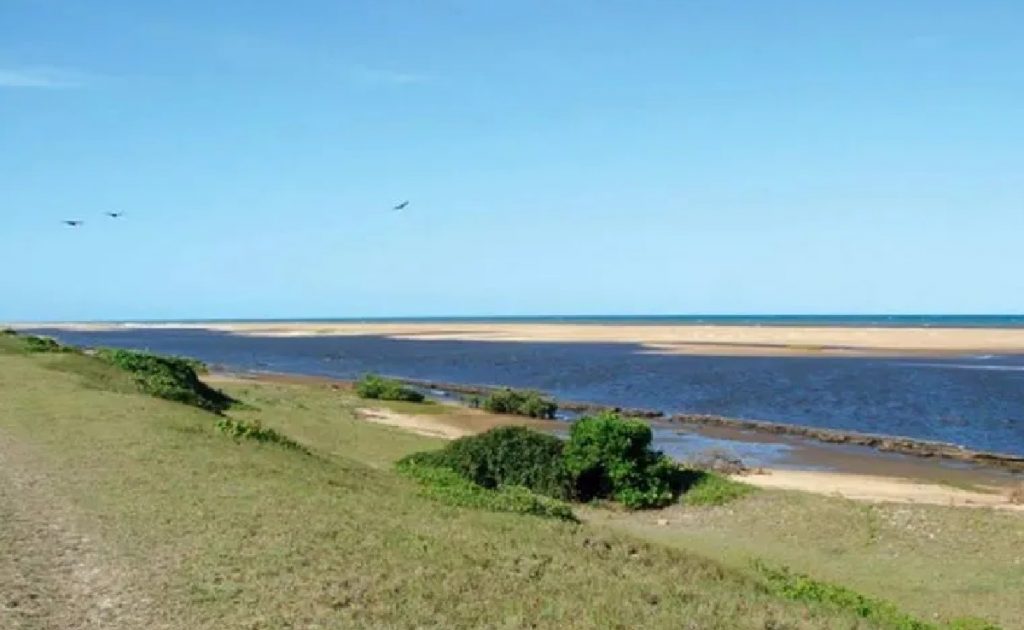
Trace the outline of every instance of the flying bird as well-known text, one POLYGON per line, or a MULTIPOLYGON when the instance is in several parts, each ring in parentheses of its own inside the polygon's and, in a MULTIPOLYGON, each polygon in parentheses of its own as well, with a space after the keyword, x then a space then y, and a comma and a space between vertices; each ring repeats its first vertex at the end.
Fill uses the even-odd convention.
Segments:
POLYGON ((124 213, 122 212, 106 212, 105 215, 111 218, 116 219, 122 217, 124 213))
POLYGON ((80 220, 64 220, 63 223, 71 227, 77 227, 81 226, 84 222, 80 220))
POLYGON ((393 207, 393 210, 402 210, 408 206, 410 201, 406 200, 398 204, 393 207))

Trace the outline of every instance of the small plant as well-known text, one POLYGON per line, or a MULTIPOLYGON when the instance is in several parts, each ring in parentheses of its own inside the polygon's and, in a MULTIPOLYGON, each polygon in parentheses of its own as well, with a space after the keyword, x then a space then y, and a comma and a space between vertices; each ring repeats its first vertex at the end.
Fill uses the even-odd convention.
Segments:
POLYGON ((450 468, 424 464, 413 459, 405 458, 397 463, 396 467, 402 473, 416 480, 420 485, 424 495, 450 505, 501 512, 509 512, 576 522, 570 506, 562 501, 536 494, 525 487, 504 485, 492 489, 483 487, 472 482, 450 468))
POLYGON ((101 349, 96 352, 96 356, 105 361, 130 373, 141 391, 154 396, 187 404, 218 413, 225 411, 234 402, 229 396, 208 386, 199 379, 193 366, 195 362, 191 360, 161 356, 143 352, 115 349, 101 349))
POLYGON ((218 419, 216 426, 219 430, 238 440, 246 439, 253 440, 263 443, 275 443, 285 447, 300 450, 305 450, 298 443, 270 428, 265 427, 258 421, 238 420, 225 416, 218 419))
POLYGON ((0 336, 15 336, 19 333, 11 328, 4 328, 0 330, 0 336))
POLYGON ((661 453, 650 449, 653 435, 649 426, 642 421, 621 419, 617 414, 605 413, 596 416, 582 418, 573 425, 564 453, 566 468, 572 476, 577 497, 584 501, 600 498, 610 498, 632 509, 659 507, 671 502, 675 493, 674 486, 680 469, 661 453))
POLYGON ((493 392, 481 401, 479 406, 492 413, 517 415, 535 418, 554 419, 558 407, 556 403, 537 392, 515 390, 507 388, 493 392))
POLYGON ((696 476, 682 495, 682 502, 687 505, 696 506, 720 506, 744 497, 755 491, 754 487, 744 483, 734 481, 714 472, 698 471, 684 471, 696 476))
POLYGON ((399 382, 391 379, 387 379, 371 374, 367 374, 356 383, 356 392, 359 397, 366 399, 373 399, 393 401, 422 402, 426 398, 421 392, 405 386, 399 382))
POLYGON ((570 499, 573 494, 571 480, 563 461, 563 442, 556 437, 521 427, 510 426, 492 429, 484 433, 454 440, 438 451, 415 454, 407 458, 409 462, 454 470, 464 478, 484 488, 494 489, 503 486, 523 486, 534 492, 559 499, 570 499))

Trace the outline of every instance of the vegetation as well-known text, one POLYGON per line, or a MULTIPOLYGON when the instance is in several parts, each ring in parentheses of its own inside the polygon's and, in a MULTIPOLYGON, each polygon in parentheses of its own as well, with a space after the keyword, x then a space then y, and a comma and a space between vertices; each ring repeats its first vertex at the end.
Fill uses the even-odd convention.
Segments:
POLYGON ((583 501, 599 498, 610 498, 632 509, 665 506, 673 500, 679 473, 678 467, 662 454, 651 449, 652 433, 650 426, 641 421, 624 419, 613 413, 605 413, 595 416, 583 418, 574 423, 564 453, 565 465, 574 482, 576 496, 583 501))
POLYGON ((218 419, 216 425, 219 430, 238 440, 244 439, 267 443, 275 443, 285 447, 300 450, 305 450, 296 442, 271 428, 266 427, 258 420, 250 421, 223 416, 218 419))
POLYGON ((505 486, 520 486, 549 497, 565 500, 574 497, 572 482, 562 459, 563 443, 557 437, 537 432, 524 427, 509 426, 496 428, 479 435, 465 437, 452 441, 441 450, 411 455, 404 462, 418 465, 449 469, 469 481, 483 488, 493 489, 505 486))
MULTIPOLYGON (((438 451, 414 454, 407 461, 418 465, 447 469, 480 486, 491 489, 506 485, 524 486, 534 492, 561 500, 577 500, 612 499, 631 509, 658 507, 669 504, 682 488, 685 478, 682 470, 663 455, 650 449, 651 429, 645 422, 623 419, 611 413, 581 419, 574 424, 567 442, 523 427, 500 427, 481 434, 457 439, 438 451)), ((726 501, 726 492, 739 493, 719 477, 716 481, 705 481, 704 495, 718 492, 717 500, 726 501)))
POLYGON ((190 405, 219 414, 229 408, 234 401, 223 393, 208 386, 199 379, 191 361, 136 351, 117 349, 102 349, 97 351, 96 356, 106 362, 130 373, 141 391, 153 396, 190 405))
POLYGON ((0 454, 8 465, 0 467, 0 550, 0 583, 6 584, 4 613, 16 627, 78 627, 83 611, 108 598, 116 605, 102 612, 104 627, 232 628, 307 627, 680 627, 754 629, 871 628, 848 613, 818 604, 789 601, 768 593, 751 578, 690 554, 615 534, 603 527, 450 505, 421 495, 430 491, 391 470, 395 459, 440 445, 440 441, 357 420, 358 400, 333 390, 293 384, 228 383, 229 394, 254 404, 225 411, 231 419, 259 422, 308 446, 315 456, 307 457, 287 448, 267 448, 250 440, 225 441, 207 412, 124 389, 115 393, 82 384, 77 368, 109 371, 112 383, 128 379, 113 366, 74 355, 6 355, 0 356, 0 454), (93 577, 87 590, 65 567, 93 577))
POLYGON ((477 484, 448 468, 422 464, 414 456, 399 461, 397 465, 398 470, 422 483, 425 495, 451 505, 502 512, 512 512, 565 520, 576 521, 569 505, 559 500, 537 494, 522 485, 500 485, 487 487, 477 484))
POLYGON ((999 627, 977 618, 959 618, 941 626, 922 621, 902 611, 889 601, 868 597, 845 587, 816 580, 808 576, 793 572, 786 567, 774 568, 761 561, 754 561, 754 568, 765 581, 770 591, 787 598, 800 601, 826 604, 851 612, 884 628, 895 630, 937 630, 941 627, 951 630, 999 630, 999 627))
POLYGON ((740 482, 734 481, 717 473, 705 471, 685 471, 695 477, 688 485, 682 496, 682 502, 687 505, 694 506, 720 506, 744 497, 755 491, 753 486, 740 482))
POLYGON ((0 335, 0 351, 15 353, 35 354, 40 353, 65 353, 78 352, 75 348, 61 344, 53 338, 33 335, 22 335, 11 329, 3 329, 0 335))
POLYGON ((359 397, 366 399, 375 399, 393 401, 416 402, 422 402, 425 398, 421 392, 406 386, 396 380, 386 379, 376 375, 369 374, 362 377, 356 384, 356 392, 359 397))
POLYGON ((517 415, 534 418, 553 419, 557 412, 558 407, 556 403, 537 392, 516 390, 505 388, 491 393, 476 402, 480 407, 492 413, 517 415))

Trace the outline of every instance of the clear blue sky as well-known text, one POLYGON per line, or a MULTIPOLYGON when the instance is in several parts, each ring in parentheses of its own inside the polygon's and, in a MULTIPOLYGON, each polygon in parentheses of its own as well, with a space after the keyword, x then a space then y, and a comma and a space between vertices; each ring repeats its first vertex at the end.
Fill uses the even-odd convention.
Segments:
POLYGON ((690 1, 502 0, 227 2, 0 0, 0 320, 538 314, 1024 312, 1024 3, 1013 1, 690 1), (61 219, 85 219, 81 229, 64 228, 61 219), (412 201, 404 213, 388 209, 403 198, 412 201), (108 209, 127 213, 121 221, 102 217, 108 209))

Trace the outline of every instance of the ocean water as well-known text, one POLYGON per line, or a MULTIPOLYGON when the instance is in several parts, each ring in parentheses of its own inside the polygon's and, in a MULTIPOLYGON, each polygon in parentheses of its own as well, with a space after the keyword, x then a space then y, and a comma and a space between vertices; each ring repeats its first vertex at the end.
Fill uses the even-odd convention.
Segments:
POLYGON ((367 372, 438 381, 535 388, 564 399, 677 412, 703 413, 950 442, 973 448, 1024 455, 1024 356, 967 356, 944 358, 701 356, 648 354, 640 345, 625 343, 535 343, 434 340, 398 340, 375 336, 329 337, 250 337, 198 329, 130 328, 111 331, 77 332, 40 329, 72 344, 126 347, 191 356, 230 368, 353 378, 367 372))

